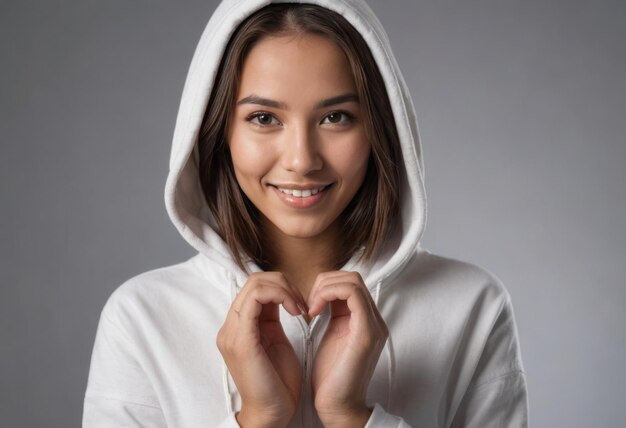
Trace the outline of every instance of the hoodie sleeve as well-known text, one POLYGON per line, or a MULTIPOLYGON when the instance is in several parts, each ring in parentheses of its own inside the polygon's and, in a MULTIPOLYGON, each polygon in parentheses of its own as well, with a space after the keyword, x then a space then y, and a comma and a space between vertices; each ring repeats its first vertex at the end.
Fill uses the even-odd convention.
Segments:
POLYGON ((451 425, 452 428, 468 427, 485 428, 508 426, 506 427, 524 428, 528 427, 528 404, 525 375, 522 363, 516 326, 511 301, 507 298, 490 333, 469 386, 466 391, 456 412, 451 425))
POLYGON ((85 395, 83 411, 83 427, 88 428, 120 426, 131 427, 167 427, 166 422, 157 398, 149 381, 137 359, 134 345, 123 329, 111 320, 107 314, 108 305, 106 304, 99 321, 91 362, 88 383, 85 395))
MULTIPOLYGON (((444 425, 453 428, 494 428, 499 427, 528 428, 528 403, 526 383, 512 303, 507 293, 488 336, 469 384, 450 423, 444 425)), ((399 416, 388 413, 377 403, 365 428, 410 428, 409 424, 399 416)))
MULTIPOLYGON (((110 299, 102 312, 98 326, 92 355, 87 388, 85 393, 82 424, 83 428, 138 427, 163 428, 168 426, 165 415, 153 386, 140 361, 137 344, 119 322, 115 322, 114 299, 110 299)), ((240 428, 232 412, 216 426, 219 428, 240 428)))
POLYGON ((379 404, 375 404, 372 414, 365 427, 366 428, 411 428, 403 419, 397 416, 392 415, 386 412, 379 404))

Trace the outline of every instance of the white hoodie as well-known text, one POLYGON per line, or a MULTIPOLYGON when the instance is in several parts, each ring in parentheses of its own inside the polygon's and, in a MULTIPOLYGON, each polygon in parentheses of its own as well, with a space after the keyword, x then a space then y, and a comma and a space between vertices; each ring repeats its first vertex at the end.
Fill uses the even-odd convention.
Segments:
MULTIPOLYGON (((374 411, 366 427, 525 427, 529 424, 526 385, 510 296, 499 280, 490 273, 474 265, 431 254, 418 245, 427 219, 420 143, 412 101, 392 53, 386 33, 368 6, 361 0, 305 0, 340 13, 357 29, 369 46, 381 72, 390 98, 402 149, 402 195, 399 226, 373 265, 356 264, 356 256, 341 269, 360 272, 389 328, 390 335, 370 383, 366 399, 374 411)), ((122 284, 107 301, 101 315, 94 346, 84 404, 83 427, 178 427, 185 428, 238 427, 234 414, 240 408, 241 400, 216 345, 216 335, 236 294, 245 283, 248 276, 236 266, 225 243, 213 229, 214 223, 202 193, 198 175, 197 137, 223 51, 236 26, 254 12, 276 0, 224 0, 210 20, 198 44, 186 80, 175 129, 165 196, 168 213, 179 232, 200 253, 183 263, 143 273, 122 284)), ((327 309, 309 325, 302 317, 292 317, 281 308, 281 322, 301 362, 303 384, 300 405, 289 427, 321 427, 314 409, 310 385, 311 364, 329 318, 327 309)), ((260 268, 250 264, 251 272, 260 268)))

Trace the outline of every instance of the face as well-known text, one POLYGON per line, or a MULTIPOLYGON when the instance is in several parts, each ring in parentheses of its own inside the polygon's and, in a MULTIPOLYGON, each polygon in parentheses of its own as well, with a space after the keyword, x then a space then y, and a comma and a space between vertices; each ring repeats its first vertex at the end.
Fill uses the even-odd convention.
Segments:
POLYGON ((299 238, 314 238, 338 233, 338 217, 352 199, 364 180, 370 152, 370 146, 365 134, 363 109, 359 101, 348 61, 341 49, 328 39, 315 35, 295 35, 264 38, 253 47, 244 61, 235 110, 229 128, 229 146, 236 177, 241 188, 262 215, 263 227, 266 233, 299 238))

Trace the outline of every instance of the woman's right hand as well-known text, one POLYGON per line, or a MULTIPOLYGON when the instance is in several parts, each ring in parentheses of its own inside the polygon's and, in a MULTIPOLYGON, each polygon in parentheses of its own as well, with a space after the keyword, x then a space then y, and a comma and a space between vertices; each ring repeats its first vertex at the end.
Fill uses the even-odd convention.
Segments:
POLYGON ((217 335, 217 346, 222 355, 241 396, 242 408, 236 416, 238 423, 243 427, 286 426, 296 410, 301 391, 301 368, 296 355, 284 332, 280 322, 278 305, 282 305, 291 314, 296 316, 306 312, 306 304, 300 292, 289 285, 281 272, 259 272, 251 275, 232 303, 224 323, 217 335))

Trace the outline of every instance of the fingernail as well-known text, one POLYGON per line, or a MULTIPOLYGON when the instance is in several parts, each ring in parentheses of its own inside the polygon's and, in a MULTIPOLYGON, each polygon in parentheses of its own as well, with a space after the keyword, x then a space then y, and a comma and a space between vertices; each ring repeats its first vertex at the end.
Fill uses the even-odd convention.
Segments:
POLYGON ((297 306, 300 311, 302 315, 306 315, 307 311, 299 301, 297 304, 297 306))

